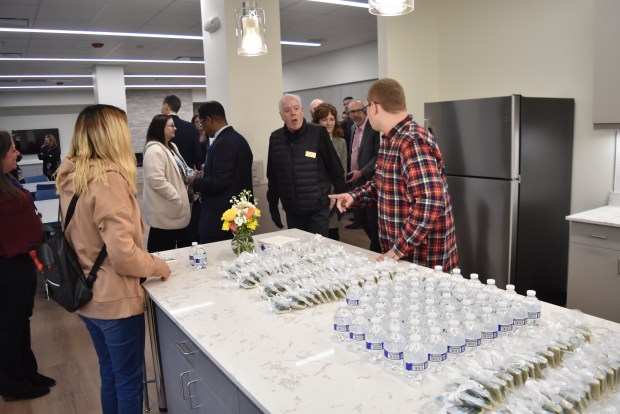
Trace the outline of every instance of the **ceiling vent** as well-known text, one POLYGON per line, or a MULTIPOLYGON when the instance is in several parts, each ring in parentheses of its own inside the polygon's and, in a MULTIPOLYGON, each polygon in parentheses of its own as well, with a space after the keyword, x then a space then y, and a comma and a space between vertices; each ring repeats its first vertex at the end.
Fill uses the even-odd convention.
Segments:
POLYGON ((27 28, 31 27, 32 23, 32 19, 22 18, 6 18, 0 17, 0 27, 7 28, 27 28))

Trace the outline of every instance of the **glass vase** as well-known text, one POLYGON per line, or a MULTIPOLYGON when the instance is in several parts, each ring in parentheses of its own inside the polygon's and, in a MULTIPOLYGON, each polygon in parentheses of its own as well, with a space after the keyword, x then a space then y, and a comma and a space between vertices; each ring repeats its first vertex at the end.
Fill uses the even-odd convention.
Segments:
POLYGON ((252 253, 254 250, 254 241, 251 235, 245 234, 233 233, 233 238, 231 241, 231 247, 233 251, 236 255, 240 255, 241 253, 246 252, 252 253))

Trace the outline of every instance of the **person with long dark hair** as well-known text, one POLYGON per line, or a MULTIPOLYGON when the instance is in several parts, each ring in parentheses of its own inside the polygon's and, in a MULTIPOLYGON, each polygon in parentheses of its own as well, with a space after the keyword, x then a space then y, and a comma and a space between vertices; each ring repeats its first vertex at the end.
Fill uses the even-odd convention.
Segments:
POLYGON ((36 267, 28 253, 31 247, 43 241, 40 218, 37 216, 33 198, 9 173, 16 168, 19 154, 11 137, 7 131, 0 131, 0 155, 2 170, 0 177, 0 241, 0 393, 4 398, 29 399, 49 394, 49 387, 55 385, 55 380, 38 373, 37 361, 31 347, 30 317, 33 312, 36 283, 36 267))
POLYGON ((52 134, 46 134, 45 136, 44 143, 41 147, 38 154, 38 158, 43 161, 43 175, 47 176, 50 181, 53 180, 53 176, 57 169, 60 163, 60 149, 57 143, 56 137, 52 134))
POLYGON ((147 245, 147 251, 154 252, 190 246, 192 242, 188 226, 190 222, 190 197, 187 187, 187 174, 193 174, 193 169, 188 167, 175 144, 170 141, 174 138, 176 129, 173 119, 168 115, 159 114, 154 116, 148 128, 143 162, 144 180, 142 206, 146 222, 150 227, 147 245))
POLYGON ((64 218, 74 195, 79 195, 74 214, 64 234, 75 251, 84 273, 88 274, 104 243, 108 253, 98 271, 92 290, 94 298, 76 312, 90 333, 99 360, 101 383, 101 401, 103 414, 139 414, 142 409, 142 368, 144 360, 145 326, 144 315, 145 295, 139 279, 150 276, 159 277, 164 280, 170 276, 171 270, 165 262, 143 250, 143 230, 142 219, 137 199, 136 159, 132 148, 126 112, 114 106, 98 104, 88 106, 79 113, 68 154, 63 160, 57 172, 56 185, 60 198, 61 213, 64 218))

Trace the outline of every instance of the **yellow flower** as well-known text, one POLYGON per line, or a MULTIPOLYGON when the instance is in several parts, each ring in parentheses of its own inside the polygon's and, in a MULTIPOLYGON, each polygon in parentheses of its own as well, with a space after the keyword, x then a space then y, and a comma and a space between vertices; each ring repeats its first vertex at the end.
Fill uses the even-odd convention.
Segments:
POLYGON ((256 207, 254 213, 256 217, 261 217, 261 211, 257 208, 256 207))
POLYGON ((247 228, 251 230, 256 230, 258 224, 257 220, 252 220, 247 223, 247 228))
POLYGON ((223 220, 227 222, 233 221, 235 219, 236 215, 236 209, 234 208, 230 208, 224 212, 221 218, 223 220))
POLYGON ((228 221, 224 221, 222 226, 222 230, 224 231, 228 231, 230 226, 230 222, 228 221))

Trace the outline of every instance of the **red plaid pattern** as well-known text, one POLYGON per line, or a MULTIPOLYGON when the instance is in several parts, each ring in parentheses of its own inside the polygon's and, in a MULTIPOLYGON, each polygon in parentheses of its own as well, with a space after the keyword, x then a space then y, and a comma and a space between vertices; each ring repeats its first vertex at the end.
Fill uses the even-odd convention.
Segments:
POLYGON ((456 267, 458 260, 454 222, 441 153, 432 135, 414 121, 413 116, 409 115, 388 133, 383 135, 377 159, 375 176, 363 186, 358 188, 351 193, 355 200, 355 205, 361 207, 373 202, 378 202, 379 239, 384 252, 392 248, 402 259, 411 261, 420 265, 432 268, 436 265, 442 265, 445 272, 456 267))

